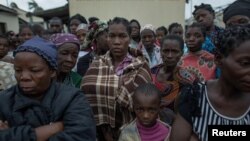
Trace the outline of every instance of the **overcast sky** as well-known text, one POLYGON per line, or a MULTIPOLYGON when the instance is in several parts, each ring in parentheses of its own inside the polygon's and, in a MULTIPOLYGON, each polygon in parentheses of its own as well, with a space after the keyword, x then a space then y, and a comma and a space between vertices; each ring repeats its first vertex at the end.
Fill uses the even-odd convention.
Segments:
MULTIPOLYGON (((188 0, 190 1, 188 5, 187 3, 186 6, 185 18, 190 18, 188 17, 193 16, 191 14, 194 9, 193 7, 202 3, 206 3, 210 4, 215 8, 219 6, 223 6, 233 2, 234 0, 188 0)), ((67 2, 67 0, 35 0, 38 4, 38 5, 44 9, 44 10, 49 9, 56 7, 59 7, 65 5, 67 2)), ((0 0, 0 4, 7 5, 7 3, 10 4, 11 2, 15 2, 18 6, 20 8, 24 10, 29 10, 28 7, 28 1, 31 1, 29 0, 0 0)))

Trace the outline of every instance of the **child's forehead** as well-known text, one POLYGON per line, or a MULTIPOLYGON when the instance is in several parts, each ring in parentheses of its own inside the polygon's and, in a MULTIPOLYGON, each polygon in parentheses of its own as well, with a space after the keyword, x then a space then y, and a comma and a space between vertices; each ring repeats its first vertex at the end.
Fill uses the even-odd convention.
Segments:
POLYGON ((143 103, 147 102, 151 102, 160 101, 160 99, 157 93, 156 92, 154 93, 146 93, 138 92, 137 94, 136 92, 133 98, 135 100, 138 102, 143 103))
POLYGON ((201 32, 201 28, 199 27, 188 27, 187 31, 190 31, 188 32, 193 31, 197 31, 201 32))
POLYGON ((164 30, 162 29, 157 29, 156 32, 164 32, 164 30))

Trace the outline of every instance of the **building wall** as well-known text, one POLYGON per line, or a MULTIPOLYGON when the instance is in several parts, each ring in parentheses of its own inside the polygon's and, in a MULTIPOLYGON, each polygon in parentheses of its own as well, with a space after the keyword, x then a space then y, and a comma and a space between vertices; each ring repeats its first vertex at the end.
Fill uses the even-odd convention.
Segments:
POLYGON ((79 13, 87 19, 92 16, 98 17, 100 19, 106 21, 116 16, 124 17, 129 20, 136 19, 140 22, 142 26, 148 23, 150 23, 157 27, 162 25, 167 26, 173 22, 178 22, 184 25, 185 14, 184 15, 185 9, 185 0, 69 0, 69 4, 70 16, 75 15, 73 14, 79 13))
POLYGON ((6 25, 6 31, 12 30, 13 31, 17 33, 18 33, 19 28, 19 24, 18 17, 15 15, 4 12, 0 12, 1 17, 0 19, 0 23, 5 23, 6 25))

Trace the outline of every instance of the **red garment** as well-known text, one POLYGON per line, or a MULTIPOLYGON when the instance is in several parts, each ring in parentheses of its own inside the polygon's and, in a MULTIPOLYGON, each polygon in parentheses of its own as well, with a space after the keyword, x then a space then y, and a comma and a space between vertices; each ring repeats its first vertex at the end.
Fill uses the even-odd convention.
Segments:
POLYGON ((210 79, 214 79, 216 75, 215 70, 216 70, 216 66, 214 62, 214 55, 206 51, 202 50, 201 51, 194 53, 192 53, 190 52, 183 56, 178 64, 179 68, 187 70, 190 73, 194 75, 198 80, 202 82, 206 81, 210 79))
POLYGON ((160 42, 161 41, 157 39, 155 42, 155 43, 157 46, 161 47, 160 42))
POLYGON ((163 95, 162 102, 164 102, 165 103, 161 103, 172 110, 174 110, 174 103, 175 99, 177 96, 179 92, 180 86, 179 82, 176 80, 170 81, 166 80, 165 82, 160 82, 157 80, 157 76, 159 71, 162 66, 163 68, 163 65, 159 65, 153 68, 157 70, 156 71, 152 73, 153 82, 157 88, 161 91, 163 95))

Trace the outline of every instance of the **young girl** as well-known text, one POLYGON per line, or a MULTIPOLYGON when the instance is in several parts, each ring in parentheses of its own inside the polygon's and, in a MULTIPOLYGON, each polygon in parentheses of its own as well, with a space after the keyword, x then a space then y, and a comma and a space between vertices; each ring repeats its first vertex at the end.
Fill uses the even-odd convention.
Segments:
POLYGON ((200 24, 194 23, 188 27, 185 37, 185 41, 188 48, 188 53, 183 56, 178 64, 180 68, 186 70, 194 75, 197 79, 198 80, 203 82, 208 80, 211 79, 215 78, 215 73, 216 67, 214 63, 214 55, 204 50, 202 50, 202 44, 204 41, 206 34, 205 30, 200 24))
POLYGON ((197 136, 199 140, 206 141, 208 140, 208 131, 207 129, 208 125, 250 125, 250 79, 249 75, 250 71, 250 27, 236 26, 225 30, 227 31, 222 35, 219 46, 216 52, 216 64, 221 70, 221 75, 218 80, 212 80, 208 81, 204 84, 200 84, 188 87, 182 91, 180 98, 180 102, 178 106, 179 112, 174 122, 172 132, 170 137, 171 141, 189 141, 191 137, 197 136))
POLYGON ((134 96, 133 94, 134 111, 136 115, 136 119, 125 127, 122 130, 119 140, 120 141, 165 141, 168 139, 170 134, 171 128, 168 124, 164 123, 158 119, 160 109, 161 97, 161 93, 154 84, 148 83, 141 85, 135 90, 134 96))

